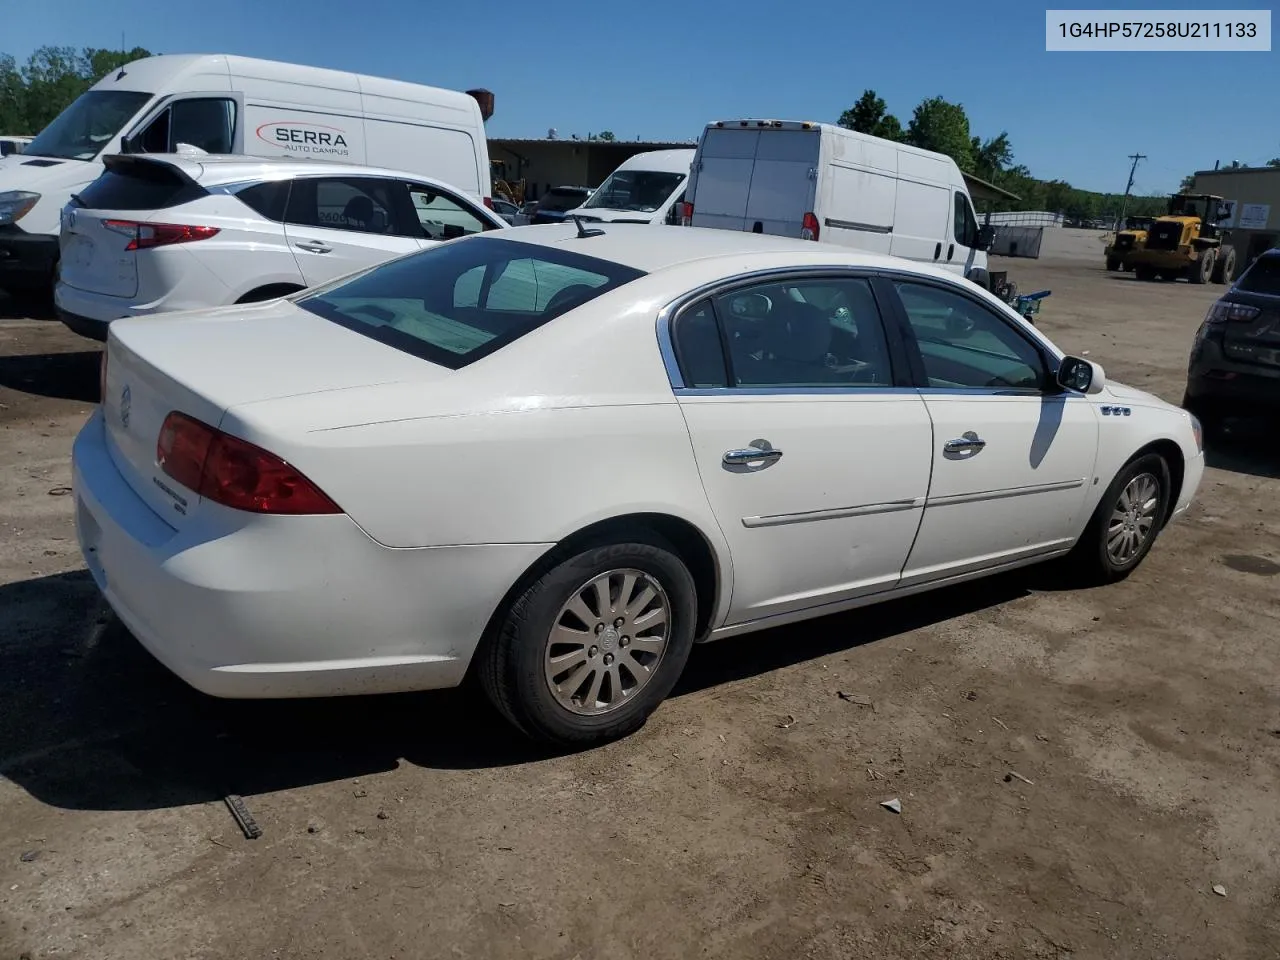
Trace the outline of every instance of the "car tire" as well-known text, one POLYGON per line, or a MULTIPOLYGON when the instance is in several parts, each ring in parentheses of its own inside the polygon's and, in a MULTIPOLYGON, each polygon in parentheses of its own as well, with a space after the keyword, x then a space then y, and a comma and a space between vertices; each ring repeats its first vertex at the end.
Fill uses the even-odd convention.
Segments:
POLYGON ((614 740, 638 730, 673 688, 683 670, 692 647, 697 613, 696 587, 688 569, 671 545, 651 533, 638 531, 621 538, 551 555, 544 571, 501 612, 479 654, 479 678, 490 700, 512 724, 536 741, 561 747, 578 748, 614 740), (607 584, 609 610, 602 609, 599 585, 607 584))
POLYGON ((1219 284, 1230 284, 1235 274, 1236 262, 1236 255, 1233 247, 1221 248, 1214 268, 1212 278, 1213 282, 1219 284))
POLYGON ((1119 471, 1102 496, 1084 532, 1069 557, 1071 570, 1083 584, 1100 585, 1123 580, 1140 565, 1161 531, 1167 512, 1172 485, 1168 464, 1161 455, 1150 453, 1133 458, 1119 471), (1149 526, 1142 527, 1141 517, 1149 521, 1149 526), (1144 492, 1154 486, 1151 496, 1144 496, 1144 492), (1152 495, 1156 501, 1147 507, 1152 495), (1138 534, 1136 542, 1130 534, 1138 534), (1135 503, 1135 496, 1143 501, 1135 503))

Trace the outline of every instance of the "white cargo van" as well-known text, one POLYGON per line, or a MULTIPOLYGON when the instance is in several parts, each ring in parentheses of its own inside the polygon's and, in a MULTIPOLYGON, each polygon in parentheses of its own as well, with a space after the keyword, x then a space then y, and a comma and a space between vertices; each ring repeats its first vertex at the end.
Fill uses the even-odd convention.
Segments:
POLYGON ((679 224, 685 187, 696 151, 692 149, 675 149, 639 153, 624 161, 604 182, 586 202, 568 213, 585 221, 632 223, 679 224))
POLYGON ((987 256, 993 237, 991 229, 979 225, 961 172, 951 157, 826 124, 755 119, 713 122, 704 129, 693 161, 682 220, 687 225, 791 236, 823 241, 942 266, 988 287, 987 256))
POLYGON ((20 154, 0 159, 0 290, 50 290, 58 249, 60 211, 74 193, 103 173, 102 156, 114 153, 172 153, 183 143, 216 154, 304 157, 395 168, 441 180, 483 201, 490 198, 490 167, 480 98, 465 93, 331 70, 227 55, 164 55, 135 61, 109 74, 64 110, 20 154))

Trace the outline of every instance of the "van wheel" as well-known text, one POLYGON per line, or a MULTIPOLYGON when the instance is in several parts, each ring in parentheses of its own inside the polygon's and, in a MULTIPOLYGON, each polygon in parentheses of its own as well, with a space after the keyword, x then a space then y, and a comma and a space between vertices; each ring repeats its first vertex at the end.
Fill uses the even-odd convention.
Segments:
POLYGON ((1166 514, 1171 487, 1170 471, 1164 458, 1156 454, 1147 454, 1134 458, 1121 469, 1103 495, 1083 534, 1068 559, 1071 572, 1084 584, 1097 585, 1115 582, 1126 578, 1144 559, 1162 528, 1166 514))
POLYGON ((562 557, 503 611, 492 635, 477 654, 480 680, 489 698, 511 723, 537 741, 568 747, 587 746, 624 736, 638 729, 672 689, 683 670, 693 643, 697 605, 694 578, 670 545, 657 537, 638 530, 625 541, 603 542, 562 557))

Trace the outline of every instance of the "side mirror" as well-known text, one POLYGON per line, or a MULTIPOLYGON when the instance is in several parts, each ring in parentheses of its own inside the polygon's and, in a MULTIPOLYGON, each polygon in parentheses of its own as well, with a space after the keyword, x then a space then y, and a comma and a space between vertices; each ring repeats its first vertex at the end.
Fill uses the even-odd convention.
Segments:
POLYGON ((995 228, 988 224, 981 226, 978 230, 977 249, 987 252, 991 249, 994 244, 995 238, 995 228))
POLYGON ((1092 395, 1101 392, 1105 384, 1104 372, 1101 366, 1085 359, 1068 356, 1061 361, 1056 374, 1056 382, 1064 389, 1092 395))

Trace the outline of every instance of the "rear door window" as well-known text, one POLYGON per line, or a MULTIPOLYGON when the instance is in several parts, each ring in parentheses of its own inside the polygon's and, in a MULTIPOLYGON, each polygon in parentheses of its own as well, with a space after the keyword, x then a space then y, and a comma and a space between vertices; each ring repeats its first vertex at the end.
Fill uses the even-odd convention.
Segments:
POLYGON ((421 236, 418 225, 407 220, 403 213, 409 202, 405 185, 400 181, 368 177, 323 177, 319 178, 299 178, 293 182, 285 220, 290 224, 392 236, 421 236))
POLYGON ((627 266, 558 249, 491 238, 475 237, 456 243, 442 244, 315 290, 297 301, 299 306, 326 319, 395 348, 456 370, 500 349, 542 325, 644 274, 627 266))
POLYGON ((266 219, 276 222, 284 222, 290 190, 290 181, 283 180, 261 183, 239 191, 236 195, 240 200, 266 219))

